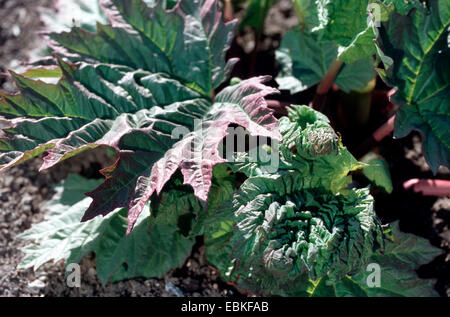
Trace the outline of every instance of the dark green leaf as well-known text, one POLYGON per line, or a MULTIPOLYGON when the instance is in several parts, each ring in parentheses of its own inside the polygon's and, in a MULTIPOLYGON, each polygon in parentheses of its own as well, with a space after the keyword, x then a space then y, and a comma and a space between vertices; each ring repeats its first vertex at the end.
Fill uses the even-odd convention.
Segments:
POLYGON ((390 85, 396 87, 397 92, 393 97, 393 101, 401 106, 396 118, 394 136, 403 138, 413 130, 418 130, 424 134, 423 147, 424 154, 433 172, 436 172, 440 165, 450 166, 450 131, 448 127, 450 123, 450 74, 448 70, 450 66, 449 30, 450 22, 450 3, 445 0, 436 0, 429 3, 429 10, 413 9, 405 17, 393 11, 389 21, 380 30, 378 41, 380 51, 385 67, 380 73, 390 85))

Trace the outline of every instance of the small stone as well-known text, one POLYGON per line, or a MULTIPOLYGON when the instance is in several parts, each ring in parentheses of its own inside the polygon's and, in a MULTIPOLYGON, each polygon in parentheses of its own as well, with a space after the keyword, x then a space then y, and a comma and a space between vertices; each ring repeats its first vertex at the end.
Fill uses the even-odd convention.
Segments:
POLYGON ((165 291, 171 293, 177 297, 184 297, 183 291, 178 287, 173 284, 172 282, 168 282, 165 286, 165 291))
POLYGON ((27 193, 26 193, 22 196, 21 203, 22 205, 26 205, 30 204, 33 199, 31 195, 27 193))
POLYGON ((34 293, 38 293, 41 290, 45 288, 46 284, 42 281, 41 282, 40 278, 29 283, 28 286, 29 290, 34 293))
POLYGON ((14 37, 18 37, 21 33, 21 30, 19 25, 16 24, 12 27, 11 32, 14 37))
POLYGON ((6 175, 7 176, 3 176, 3 178, 4 186, 7 187, 11 186, 12 183, 14 179, 12 176, 6 175))

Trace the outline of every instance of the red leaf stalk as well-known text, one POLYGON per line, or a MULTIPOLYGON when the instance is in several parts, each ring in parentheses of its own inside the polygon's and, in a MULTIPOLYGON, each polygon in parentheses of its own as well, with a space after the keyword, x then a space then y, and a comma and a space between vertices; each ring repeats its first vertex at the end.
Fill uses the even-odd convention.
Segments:
POLYGON ((407 190, 412 189, 415 193, 420 193, 425 196, 450 196, 450 180, 420 179, 411 179, 403 183, 403 187, 407 190))
POLYGON ((223 17, 225 22, 228 22, 234 19, 234 8, 231 0, 225 0, 224 3, 224 11, 223 9, 224 14, 223 17))
POLYGON ((343 65, 342 61, 336 59, 330 66, 327 72, 323 78, 319 85, 315 96, 312 104, 312 108, 320 111, 325 101, 328 92, 332 86, 337 75, 343 65))

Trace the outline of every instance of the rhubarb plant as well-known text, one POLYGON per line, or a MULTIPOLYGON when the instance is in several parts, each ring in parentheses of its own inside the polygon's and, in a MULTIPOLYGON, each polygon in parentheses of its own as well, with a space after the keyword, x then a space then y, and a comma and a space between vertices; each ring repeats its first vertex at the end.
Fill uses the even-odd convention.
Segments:
MULTIPOLYGON (((264 84, 270 77, 250 78, 222 88, 236 60, 226 60, 225 55, 233 38, 236 21, 223 22, 218 0, 145 1, 141 0, 99 0, 107 23, 89 24, 90 32, 81 26, 59 33, 49 32, 45 34, 54 56, 21 74, 10 72, 19 90, 17 94, 0 93, 0 171, 44 154, 42 171, 84 152, 106 146, 116 153, 116 163, 101 170, 105 180, 88 180, 73 174, 56 188, 56 194, 46 207, 48 213, 44 221, 20 235, 29 242, 22 250, 25 255, 19 268, 38 268, 48 262, 79 263, 87 254, 95 253, 98 276, 104 284, 137 277, 149 278, 160 277, 185 262, 197 237, 204 236, 207 261, 217 269, 224 280, 258 294, 292 296, 431 296, 433 280, 420 280, 414 271, 441 252, 423 239, 401 232, 395 223, 390 228, 382 225, 374 210, 374 201, 367 188, 356 188, 351 173, 362 169, 379 186, 392 190, 387 172, 380 178, 380 161, 358 162, 347 149, 325 115, 306 106, 291 106, 288 115, 278 120, 264 98, 279 91, 264 84), (263 137, 271 142, 258 142, 246 152, 232 148, 232 161, 223 156, 224 140, 233 126, 241 126, 252 137, 263 137), (367 282, 367 266, 376 263, 382 268, 382 287, 372 287, 367 282)), ((445 131, 439 132, 445 122, 447 83, 445 67, 447 25, 444 0, 432 6, 426 18, 420 1, 412 1, 407 7, 399 1, 383 1, 381 15, 382 26, 378 31, 366 12, 369 1, 295 1, 301 26, 287 35, 279 55, 286 62, 278 81, 293 91, 300 91, 317 83, 332 70, 336 72, 336 83, 344 92, 364 87, 375 76, 373 55, 377 53, 386 67, 379 72, 386 81, 397 86, 396 100, 405 99, 399 114, 400 129, 425 128, 434 131, 435 139, 445 143, 445 131), (406 43, 411 31, 423 49, 424 60, 414 64, 410 58, 418 56, 406 43), (410 21, 413 27, 399 33, 395 31, 401 21, 410 21), (418 67, 414 73, 416 82, 404 77, 413 65, 418 67), (391 53, 392 47, 402 47, 408 54, 391 53), (438 115, 425 116, 430 106, 438 115), (419 26, 425 27, 425 34, 417 32, 419 26), (434 35, 437 43, 429 43, 434 35)), ((438 162, 445 163, 445 147, 436 153, 438 162)))

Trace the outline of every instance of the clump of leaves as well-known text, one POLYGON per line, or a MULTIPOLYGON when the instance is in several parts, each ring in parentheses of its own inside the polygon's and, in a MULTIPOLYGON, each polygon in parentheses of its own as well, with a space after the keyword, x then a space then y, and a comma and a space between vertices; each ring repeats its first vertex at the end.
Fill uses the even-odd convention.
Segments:
POLYGON ((335 136, 323 115, 305 106, 294 106, 288 117, 282 118, 279 125, 284 141, 279 145, 283 163, 280 172, 269 173, 256 163, 245 162, 237 168, 251 175, 228 202, 224 204, 219 212, 222 221, 210 229, 206 239, 208 260, 222 273, 223 278, 239 287, 259 293, 275 295, 300 296, 433 296, 432 281, 419 280, 414 271, 420 265, 428 262, 442 251, 431 246, 423 239, 400 233, 394 225, 394 243, 389 242, 384 236, 382 226, 374 211, 374 202, 367 189, 347 189, 350 178, 349 172, 365 165, 356 161, 335 136), (371 262, 381 264, 383 272, 389 272, 389 280, 384 275, 381 288, 371 289, 367 281, 366 266, 371 262), (315 130, 330 151, 310 151, 318 145, 307 136, 315 130), (396 252, 405 252, 404 256, 397 256, 396 252))
MULTIPOLYGON (((253 78, 222 90, 213 101, 211 94, 224 80, 236 60, 225 61, 225 55, 232 39, 235 22, 223 23, 217 0, 181 1, 168 12, 160 1, 150 7, 143 0, 102 0, 101 4, 110 22, 106 25, 98 24, 95 34, 74 26, 70 32, 48 34, 60 74, 58 84, 50 84, 11 72, 12 76, 20 90, 18 95, 0 94, 0 114, 6 118, 2 130, 4 135, 0 140, 0 169, 18 164, 47 151, 41 170, 49 168, 61 161, 102 145, 114 148, 117 153, 117 162, 103 171, 107 181, 88 194, 93 200, 82 218, 86 221, 100 215, 104 216, 118 208, 128 208, 128 233, 130 233, 145 205, 153 193, 160 194, 164 186, 179 168, 182 172, 185 184, 191 185, 197 197, 206 204, 211 185, 212 167, 225 161, 219 155, 218 146, 230 124, 241 125, 252 134, 278 138, 277 121, 265 103, 264 96, 277 91, 262 84, 267 78, 253 78)), ((55 69, 39 68, 39 77, 55 76, 55 69)))

